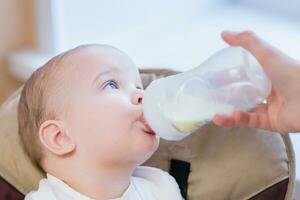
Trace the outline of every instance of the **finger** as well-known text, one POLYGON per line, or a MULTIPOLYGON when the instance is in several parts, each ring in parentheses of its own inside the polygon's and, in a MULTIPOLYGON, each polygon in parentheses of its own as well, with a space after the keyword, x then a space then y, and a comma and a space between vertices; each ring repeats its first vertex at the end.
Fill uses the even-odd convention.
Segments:
POLYGON ((233 117, 220 115, 215 115, 213 118, 213 122, 217 125, 227 127, 233 127, 235 126, 235 122, 233 117))
POLYGON ((257 128, 269 130, 271 129, 269 118, 267 114, 266 113, 264 114, 251 113, 243 112, 237 111, 239 112, 235 112, 234 115, 235 123, 240 124, 242 124, 252 128, 257 128))
POLYGON ((249 113, 244 112, 240 111, 236 111, 233 113, 233 117, 236 123, 246 125, 248 125, 250 120, 250 116, 249 113))

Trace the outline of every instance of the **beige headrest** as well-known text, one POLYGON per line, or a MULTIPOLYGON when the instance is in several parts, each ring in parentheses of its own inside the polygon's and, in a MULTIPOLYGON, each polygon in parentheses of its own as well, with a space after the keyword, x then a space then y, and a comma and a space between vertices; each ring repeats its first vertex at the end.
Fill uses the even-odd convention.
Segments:
POLYGON ((18 134, 17 111, 17 106, 19 98, 20 89, 8 99, 0 108, 0 171, 0 175, 17 189, 24 194, 28 193, 30 191, 34 188, 36 188, 39 181, 43 176, 44 174, 35 167, 24 152, 20 143, 18 134))

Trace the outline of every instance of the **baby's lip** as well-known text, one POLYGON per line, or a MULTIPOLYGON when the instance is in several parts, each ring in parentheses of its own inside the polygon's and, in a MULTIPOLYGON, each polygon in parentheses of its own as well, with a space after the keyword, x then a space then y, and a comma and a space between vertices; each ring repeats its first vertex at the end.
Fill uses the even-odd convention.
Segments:
POLYGON ((150 134, 155 134, 155 133, 146 121, 142 116, 139 120, 143 125, 144 127, 145 132, 149 133, 150 134))

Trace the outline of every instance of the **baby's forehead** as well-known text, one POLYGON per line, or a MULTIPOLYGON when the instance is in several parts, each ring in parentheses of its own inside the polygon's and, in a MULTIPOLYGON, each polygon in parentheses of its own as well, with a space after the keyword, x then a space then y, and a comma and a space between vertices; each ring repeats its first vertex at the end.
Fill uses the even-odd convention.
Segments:
POLYGON ((112 68, 121 69, 128 68, 130 69, 135 68, 135 64, 132 61, 129 56, 117 49, 109 46, 91 46, 87 47, 84 47, 76 52, 74 53, 73 58, 75 60, 79 63, 83 65, 86 64, 86 65, 95 66, 103 68, 112 68))
POLYGON ((65 73, 69 74, 73 74, 78 78, 86 76, 90 78, 103 72, 109 71, 113 74, 114 73, 120 73, 125 76, 128 75, 135 79, 140 79, 138 69, 132 60, 126 54, 115 48, 108 46, 97 45, 93 46, 84 47, 77 49, 70 55, 65 59, 65 64, 63 65, 68 65, 65 73))

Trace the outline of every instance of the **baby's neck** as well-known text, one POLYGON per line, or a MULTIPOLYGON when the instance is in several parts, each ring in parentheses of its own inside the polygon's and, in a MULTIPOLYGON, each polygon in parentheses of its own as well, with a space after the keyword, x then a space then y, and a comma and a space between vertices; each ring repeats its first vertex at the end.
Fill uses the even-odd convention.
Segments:
POLYGON ((132 174, 135 167, 134 165, 128 165, 127 167, 123 165, 117 165, 119 166, 99 167, 91 169, 85 166, 81 167, 77 169, 73 168, 73 171, 63 172, 62 176, 57 176, 62 180, 67 183, 70 187, 84 195, 97 200, 106 199, 112 199, 121 197, 122 195, 127 189, 130 183, 130 178, 132 174))

